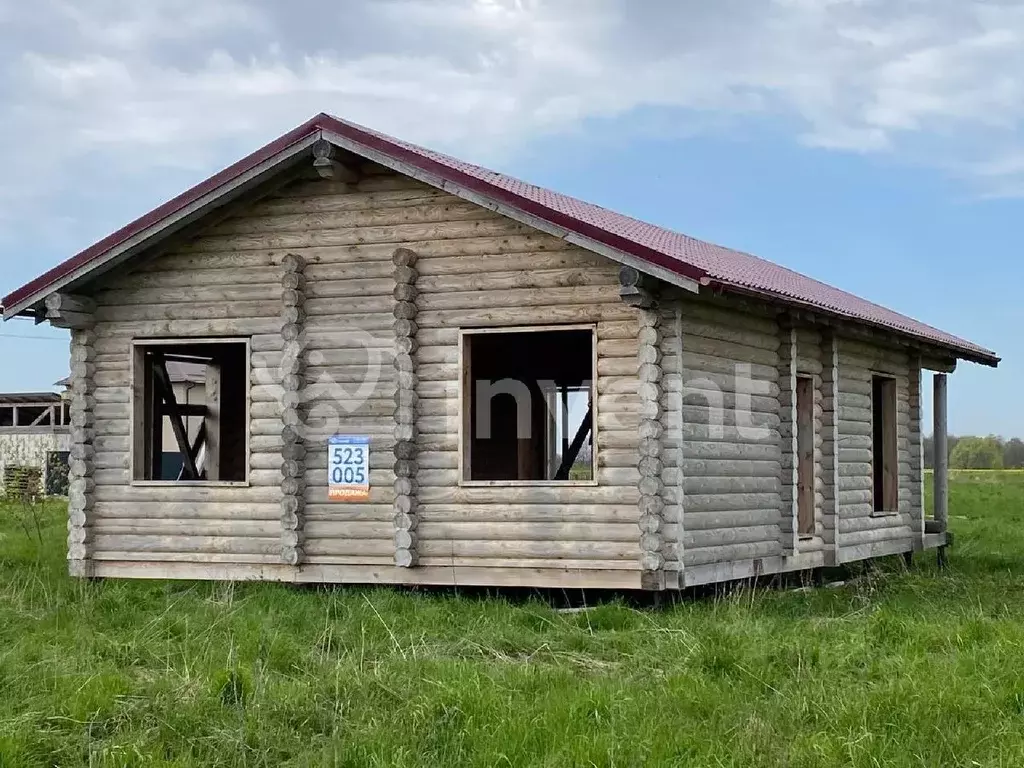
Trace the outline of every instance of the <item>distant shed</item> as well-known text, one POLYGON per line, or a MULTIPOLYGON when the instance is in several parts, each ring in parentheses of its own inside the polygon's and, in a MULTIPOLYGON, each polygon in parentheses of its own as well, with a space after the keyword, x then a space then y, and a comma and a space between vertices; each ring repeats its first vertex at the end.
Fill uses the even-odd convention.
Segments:
POLYGON ((936 517, 926 521, 922 501, 921 372, 934 370, 936 455, 944 455, 946 377, 961 359, 995 367, 993 352, 753 256, 712 245, 420 148, 326 115, 320 115, 23 287, 4 299, 4 318, 27 316, 72 329, 70 565, 78 576, 664 589, 829 565, 946 545, 946 468, 936 467, 936 517), (173 364, 202 370, 202 398, 184 402, 169 378, 173 364), (182 459, 174 479, 163 467, 169 445, 182 459))
MULTIPOLYGON (((55 454, 67 454, 70 449, 70 418, 69 407, 60 394, 52 392, 35 393, 12 393, 0 394, 0 496, 7 494, 9 481, 19 469, 27 468, 38 470, 41 478, 41 491, 54 486, 46 481, 49 467, 66 467, 66 461, 52 459, 55 454)), ((58 483, 56 487, 61 490, 64 483, 58 483)))

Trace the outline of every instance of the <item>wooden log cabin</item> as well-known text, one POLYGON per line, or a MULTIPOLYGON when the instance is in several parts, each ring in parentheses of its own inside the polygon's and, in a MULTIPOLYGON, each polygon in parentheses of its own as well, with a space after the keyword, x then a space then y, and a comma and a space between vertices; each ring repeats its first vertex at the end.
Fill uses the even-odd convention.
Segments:
POLYGON ((772 263, 641 222, 322 114, 5 297, 3 318, 26 317, 71 330, 71 470, 69 560, 73 576, 453 585, 504 585, 665 590, 946 546, 946 465, 937 466, 935 518, 922 512, 922 373, 934 372, 936 450, 944 457, 946 378, 960 359, 995 367, 995 353, 772 263), (167 362, 199 367, 205 391, 200 405, 180 403, 168 381, 167 362), (161 473, 166 423, 183 460, 178 476, 161 473), (183 428, 185 418, 202 418, 198 434, 183 428))

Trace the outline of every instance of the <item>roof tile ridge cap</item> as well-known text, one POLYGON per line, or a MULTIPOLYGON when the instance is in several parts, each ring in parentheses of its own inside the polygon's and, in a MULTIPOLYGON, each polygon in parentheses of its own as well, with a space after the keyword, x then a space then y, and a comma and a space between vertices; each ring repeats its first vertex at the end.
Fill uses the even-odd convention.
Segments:
POLYGON ((72 255, 0 299, 0 308, 23 300, 22 293, 31 287, 35 291, 45 290, 61 278, 57 275, 79 259, 84 259, 83 264, 87 264, 97 257, 122 244, 146 228, 160 224, 187 206, 206 195, 211 194, 266 159, 256 160, 261 154, 280 144, 278 151, 282 151, 302 141, 317 131, 324 130, 320 123, 321 113, 278 137, 266 143, 247 155, 226 166, 153 208, 136 217, 104 237, 72 255))

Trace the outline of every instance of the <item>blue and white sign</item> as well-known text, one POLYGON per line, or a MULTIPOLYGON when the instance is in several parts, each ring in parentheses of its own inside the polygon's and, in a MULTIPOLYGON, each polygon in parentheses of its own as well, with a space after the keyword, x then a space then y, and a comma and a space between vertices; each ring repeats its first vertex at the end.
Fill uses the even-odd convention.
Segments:
POLYGON ((367 501, 369 497, 369 463, 370 443, 368 435, 335 435, 329 439, 328 464, 329 500, 340 502, 367 501))

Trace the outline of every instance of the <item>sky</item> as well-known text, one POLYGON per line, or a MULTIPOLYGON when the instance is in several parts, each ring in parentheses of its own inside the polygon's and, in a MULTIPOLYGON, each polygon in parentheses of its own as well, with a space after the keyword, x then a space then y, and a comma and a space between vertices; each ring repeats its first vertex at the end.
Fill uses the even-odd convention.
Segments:
MULTIPOLYGON (((148 0, 142 4, 107 0, 0 0, 0 296, 303 121, 325 111, 697 237, 757 254, 994 349, 1005 359, 997 370, 962 362, 948 385, 951 432, 1024 436, 1024 412, 1019 403, 1023 265, 1018 251, 1024 212, 1024 3, 999 0, 648 0, 319 0, 148 0)), ((67 334, 20 320, 0 325, 0 391, 50 390, 67 370, 67 334)))

